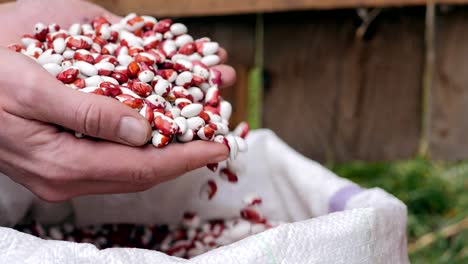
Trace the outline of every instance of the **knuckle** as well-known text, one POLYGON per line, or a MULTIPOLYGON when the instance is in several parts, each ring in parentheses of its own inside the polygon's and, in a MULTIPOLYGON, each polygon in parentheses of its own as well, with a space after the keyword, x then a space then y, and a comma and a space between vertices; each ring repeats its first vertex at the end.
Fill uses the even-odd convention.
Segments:
POLYGON ((138 169, 131 172, 132 178, 131 177, 132 183, 132 185, 136 186, 137 188, 148 189, 158 183, 159 173, 155 169, 150 166, 147 167, 138 169))
POLYGON ((184 165, 185 172, 188 172, 193 170, 197 168, 197 167, 192 160, 189 159, 185 161, 185 167, 184 165))
POLYGON ((75 114, 75 119, 76 123, 81 130, 81 132, 87 135, 94 136, 99 136, 102 131, 101 121, 102 123, 102 112, 100 107, 96 104, 90 103, 87 101, 83 101, 79 106, 75 114))
POLYGON ((152 181, 151 180, 150 177, 148 177, 147 169, 139 169, 132 172, 132 184, 136 185, 145 184, 146 184, 152 181))

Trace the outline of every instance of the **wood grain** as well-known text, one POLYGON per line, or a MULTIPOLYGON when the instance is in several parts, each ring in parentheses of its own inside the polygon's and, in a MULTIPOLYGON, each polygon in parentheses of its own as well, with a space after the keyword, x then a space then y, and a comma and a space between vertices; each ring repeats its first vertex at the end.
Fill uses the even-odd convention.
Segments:
POLYGON ((233 114, 231 118, 231 124, 233 127, 242 121, 247 120, 247 100, 248 78, 248 72, 254 66, 255 40, 255 16, 245 15, 244 16, 226 17, 221 19, 217 18, 210 18, 182 19, 180 21, 186 24, 189 29, 191 34, 196 38, 206 36, 210 37, 218 42, 229 52, 229 56, 227 64, 233 66, 237 74, 237 81, 234 87, 227 88, 222 90, 222 96, 231 102, 233 106, 233 114))
POLYGON ((342 58, 341 94, 337 105, 338 115, 334 139, 334 149, 337 160, 359 159, 370 160, 387 160, 407 158, 414 156, 417 150, 420 135, 421 101, 421 92, 424 58, 424 10, 396 10, 382 15, 375 23, 375 34, 367 41, 351 40, 342 58))
POLYGON ((467 135, 468 127, 468 48, 468 8, 462 8, 444 15, 440 15, 437 19, 436 63, 435 68, 433 99, 432 131, 430 144, 433 157, 437 159, 443 159, 456 160, 468 158, 468 139, 467 135))
POLYGON ((338 72, 340 63, 340 54, 344 51, 352 28, 347 24, 350 12, 309 12, 300 14, 267 15, 265 23, 265 68, 271 75, 271 87, 265 92, 264 105, 264 117, 263 124, 274 131, 289 144, 302 153, 314 159, 323 160, 331 154, 333 125, 333 116, 335 112, 335 100, 337 93, 338 72))
MULTIPOLYGON (((393 6, 416 5, 423 5, 429 0, 293 0, 254 0, 187 0, 169 1, 161 0, 91 0, 101 5, 113 12, 122 15, 132 12, 151 15, 176 17, 187 16, 219 15, 249 13, 287 11, 296 10, 319 9, 331 9, 361 7, 378 7, 393 6)), ((464 4, 468 2, 468 0, 433 0, 437 3, 464 4)))
POLYGON ((405 13, 399 9, 384 14, 378 19, 374 29, 376 33, 368 40, 359 40, 354 38, 354 15, 351 11, 311 12, 267 16, 266 43, 266 64, 273 77, 271 90, 265 93, 265 125, 275 131, 290 144, 304 154, 314 159, 342 161, 361 159, 372 160, 395 159, 411 157, 416 151, 419 137, 420 95, 424 49, 424 13, 418 10, 405 13))

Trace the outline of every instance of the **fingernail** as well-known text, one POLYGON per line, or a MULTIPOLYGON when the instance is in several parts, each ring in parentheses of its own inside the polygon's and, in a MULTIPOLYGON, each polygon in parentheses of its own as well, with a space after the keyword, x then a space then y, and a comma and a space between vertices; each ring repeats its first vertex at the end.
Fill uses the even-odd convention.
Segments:
POLYGON ((145 144, 147 140, 147 126, 144 122, 144 120, 140 120, 136 118, 128 116, 124 116, 120 121, 120 125, 118 135, 120 139, 133 145, 137 145, 137 146, 145 144))

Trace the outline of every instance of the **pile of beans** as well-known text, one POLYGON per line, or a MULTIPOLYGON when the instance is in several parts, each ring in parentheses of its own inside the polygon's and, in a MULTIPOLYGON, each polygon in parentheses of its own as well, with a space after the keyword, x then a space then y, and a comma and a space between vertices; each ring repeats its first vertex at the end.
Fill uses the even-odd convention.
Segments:
MULTIPOLYGON (((244 140, 249 131, 249 125, 244 122, 231 132, 229 130, 229 121, 232 111, 232 105, 220 96, 219 87, 222 83, 221 72, 210 67, 220 64, 219 44, 207 38, 194 39, 188 32, 187 27, 181 23, 175 23, 170 19, 159 20, 149 16, 139 16, 132 13, 123 18, 120 22, 113 24, 103 17, 97 17, 88 24, 73 24, 66 30, 55 24, 46 25, 42 23, 36 23, 32 34, 27 34, 22 37, 21 44, 13 44, 8 48, 26 55, 40 64, 51 74, 68 87, 86 93, 91 93, 113 98, 136 110, 149 121, 153 128, 152 143, 156 148, 162 148, 173 142, 188 142, 194 140, 212 141, 225 144, 230 151, 230 160, 235 159, 239 152, 247 151, 247 145, 244 140)), ((231 182, 237 182, 237 174, 229 160, 225 167, 219 170, 221 177, 231 182)), ((217 190, 216 181, 210 180, 202 188, 199 194, 210 199, 214 196, 217 190)), ((214 172, 218 170, 218 164, 209 164, 207 167, 214 172)), ((86 136, 79 133, 74 133, 78 137, 86 136)))
POLYGON ((140 112, 154 127, 152 143, 155 147, 162 148, 174 141, 187 142, 197 139, 225 143, 230 149, 233 158, 239 152, 246 151, 246 145, 243 138, 229 133, 229 121, 232 111, 232 106, 220 96, 219 87, 222 81, 220 71, 210 68, 220 63, 219 44, 207 38, 194 39, 189 33, 186 25, 167 19, 158 21, 151 16, 139 16, 132 13, 113 25, 105 17, 97 17, 88 24, 73 24, 67 31, 56 24, 46 25, 40 22, 35 25, 33 34, 23 35, 20 44, 9 45, 10 49, 25 54, 39 63, 51 74, 66 85, 81 92, 90 93, 111 97, 140 112))
MULTIPOLYGON (((130 14, 114 25, 103 17, 97 17, 88 24, 74 24, 67 29, 62 29, 58 24, 36 23, 32 34, 23 35, 20 44, 9 45, 10 49, 28 56, 67 86, 77 91, 110 97, 138 111, 153 127, 151 143, 158 148, 162 148, 173 142, 183 143, 198 140, 212 141, 225 144, 230 152, 230 159, 218 170, 219 164, 208 164, 208 168, 214 172, 218 171, 221 179, 235 184, 238 180, 237 175, 238 169, 233 162, 239 152, 247 151, 247 145, 244 140, 249 132, 249 125, 243 121, 231 133, 228 128, 233 106, 220 96, 219 87, 222 83, 221 72, 211 67, 220 64, 219 44, 207 38, 194 39, 184 24, 174 22, 170 19, 158 20, 152 17, 130 14)), ((38 224, 16 227, 21 231, 45 238, 93 243, 100 248, 123 246, 156 249, 171 255, 189 258, 217 247, 231 243, 275 226, 258 213, 257 208, 261 203, 261 198, 256 195, 250 195, 245 198, 246 207, 241 210, 239 220, 219 220, 202 223, 195 213, 185 213, 182 226, 157 226, 107 225, 78 229, 70 225, 45 228, 38 224)), ((218 189, 215 178, 207 181, 200 189, 200 197, 211 201, 218 189)), ((75 132, 76 137, 86 136, 75 132)))
POLYGON ((245 197, 246 208, 242 210, 241 218, 226 220, 213 220, 204 222, 194 213, 188 212, 183 215, 183 219, 181 225, 156 225, 152 226, 125 224, 109 224, 77 228, 71 224, 66 224, 58 226, 44 226, 38 223, 15 226, 16 230, 45 239, 61 240, 74 242, 94 244, 99 249, 118 247, 140 248, 161 251, 168 255, 186 258, 192 258, 219 247, 227 245, 277 226, 282 223, 267 221, 252 209, 261 204, 261 199, 253 194, 245 197))

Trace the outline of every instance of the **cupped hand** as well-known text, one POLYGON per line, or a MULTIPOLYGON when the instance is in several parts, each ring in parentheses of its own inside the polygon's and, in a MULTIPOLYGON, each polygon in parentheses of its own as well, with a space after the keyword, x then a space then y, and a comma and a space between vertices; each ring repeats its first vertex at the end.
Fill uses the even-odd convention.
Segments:
MULTIPOLYGON (((194 169, 225 160, 228 155, 228 150, 223 144, 199 141, 183 144, 172 144, 163 149, 156 149, 152 146, 138 147, 148 142, 151 136, 151 128, 148 122, 135 111, 113 99, 102 96, 74 91, 55 79, 38 64, 25 56, 2 48, 0 52, 0 158, 0 170, 17 182, 25 186, 42 198, 49 201, 62 201, 79 195, 135 192, 145 190, 157 184, 171 179, 194 169), (63 127, 103 140, 77 139, 70 132, 63 131, 63 127)), ((226 66, 217 66, 223 73, 225 84, 233 83, 235 76, 234 70, 226 66)))

